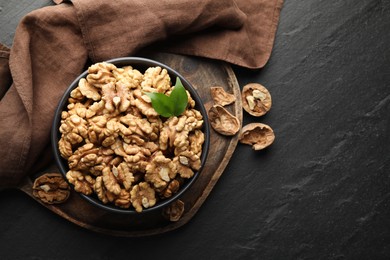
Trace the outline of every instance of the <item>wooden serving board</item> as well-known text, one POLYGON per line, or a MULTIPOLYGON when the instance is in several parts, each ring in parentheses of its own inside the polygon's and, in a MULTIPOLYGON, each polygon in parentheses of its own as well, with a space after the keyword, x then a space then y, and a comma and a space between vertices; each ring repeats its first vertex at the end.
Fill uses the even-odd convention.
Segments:
MULTIPOLYGON (((238 143, 238 135, 231 137, 220 135, 211 128, 210 147, 208 157, 202 172, 193 185, 179 199, 184 202, 185 207, 183 215, 178 221, 172 222, 163 217, 162 212, 150 213, 141 215, 112 213, 92 205, 73 190, 65 203, 51 205, 45 204, 33 196, 32 187, 34 180, 41 175, 50 172, 59 172, 55 165, 46 171, 36 176, 27 177, 19 188, 51 211, 68 220, 80 226, 94 231, 117 236, 126 236, 131 237, 152 235, 164 233, 178 228, 189 222, 194 216, 210 193, 226 167, 238 143)), ((214 104, 210 92, 210 87, 218 85, 223 87, 226 91, 236 96, 236 102, 226 108, 242 122, 242 110, 240 90, 235 74, 228 64, 214 60, 170 54, 159 53, 147 56, 163 63, 175 69, 186 78, 197 90, 204 103, 207 111, 214 104)))

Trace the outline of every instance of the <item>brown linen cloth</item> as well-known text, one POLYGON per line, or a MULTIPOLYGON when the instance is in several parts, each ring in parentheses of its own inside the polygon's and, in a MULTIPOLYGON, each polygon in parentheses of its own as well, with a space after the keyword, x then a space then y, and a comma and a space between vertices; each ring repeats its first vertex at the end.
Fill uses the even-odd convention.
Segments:
POLYGON ((151 47, 176 53, 200 56, 224 61, 248 68, 262 68, 270 57, 283 0, 208 0, 118 0, 114 1, 96 0, 75 0, 71 2, 60 0, 54 0, 58 5, 41 8, 30 13, 23 18, 17 28, 11 50, 0 44, 0 187, 14 187, 26 176, 43 169, 51 158, 50 140, 49 135, 55 109, 60 98, 67 86, 84 70, 88 60, 97 62, 117 57, 135 55, 145 47, 151 47))

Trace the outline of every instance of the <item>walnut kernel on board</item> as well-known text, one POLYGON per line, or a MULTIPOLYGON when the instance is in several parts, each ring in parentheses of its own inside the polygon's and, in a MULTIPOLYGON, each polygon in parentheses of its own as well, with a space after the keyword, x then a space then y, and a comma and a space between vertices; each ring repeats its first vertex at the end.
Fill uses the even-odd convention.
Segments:
POLYGON ((241 143, 251 145, 254 150, 261 150, 269 146, 274 142, 275 136, 274 132, 271 127, 265 124, 259 123, 251 123, 249 124, 244 126, 241 130, 239 140, 241 143))
POLYGON ((167 219, 173 222, 177 222, 182 216, 184 212, 185 206, 184 202, 180 200, 176 200, 168 206, 164 208, 163 212, 163 216, 167 219))
POLYGON ((242 105, 244 110, 250 114, 254 116, 261 116, 265 114, 270 110, 272 105, 272 101, 271 96, 268 90, 262 85, 258 83, 249 83, 243 87, 241 95, 242 97, 242 105))
POLYGON ((65 202, 68 198, 70 194, 70 187, 66 181, 60 173, 47 173, 40 176, 34 181, 33 188, 33 195, 40 200, 45 203, 50 204, 57 204, 65 202))
POLYGON ((210 88, 211 95, 215 104, 222 105, 220 106, 225 106, 231 104, 235 102, 236 98, 234 94, 231 94, 225 91, 222 87, 218 86, 215 86, 210 88))
POLYGON ((241 125, 239 120, 221 105, 215 105, 210 108, 208 112, 210 123, 214 130, 223 135, 230 136, 235 135, 240 129, 241 125))

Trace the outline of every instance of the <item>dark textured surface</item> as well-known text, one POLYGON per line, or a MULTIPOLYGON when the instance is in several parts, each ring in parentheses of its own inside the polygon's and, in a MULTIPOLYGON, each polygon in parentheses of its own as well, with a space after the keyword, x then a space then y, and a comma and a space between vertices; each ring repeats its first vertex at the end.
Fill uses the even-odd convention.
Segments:
MULTIPOLYGON (((55 215, 20 192, 9 190, 0 192, 0 259, 119 259, 141 256, 154 259, 390 259, 390 117, 390 0, 317 0, 309 1, 285 0, 273 53, 265 69, 252 71, 234 67, 240 84, 259 82, 268 88, 273 98, 273 107, 266 116, 257 119, 244 113, 244 123, 261 122, 269 124, 276 132, 276 141, 269 149, 256 153, 247 146, 238 146, 225 172, 196 216, 183 228, 164 235, 138 239, 110 237, 85 230, 55 215)), ((0 41, 10 46, 17 23, 26 12, 51 3, 43 0, 35 1, 24 0, 12 1, 0 0, 0 41)))

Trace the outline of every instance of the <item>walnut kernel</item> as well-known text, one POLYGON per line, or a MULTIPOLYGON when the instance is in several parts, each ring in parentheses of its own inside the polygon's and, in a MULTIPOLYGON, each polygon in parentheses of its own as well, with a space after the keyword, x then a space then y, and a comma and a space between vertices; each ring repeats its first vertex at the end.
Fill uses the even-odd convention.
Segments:
POLYGON ((133 206, 137 212, 142 212, 143 208, 147 208, 152 207, 154 206, 156 202, 155 193, 154 189, 150 187, 150 185, 146 182, 142 182, 134 186, 130 193, 131 195, 131 202, 133 206))
POLYGON ((37 178, 34 182, 33 187, 33 195, 44 203, 51 204, 57 204, 65 202, 68 198, 70 194, 70 187, 66 181, 60 173, 45 173, 37 178))
POLYGON ((184 212, 185 206, 184 202, 180 200, 173 201, 170 205, 165 208, 164 207, 163 215, 165 218, 173 222, 179 221, 184 212))

